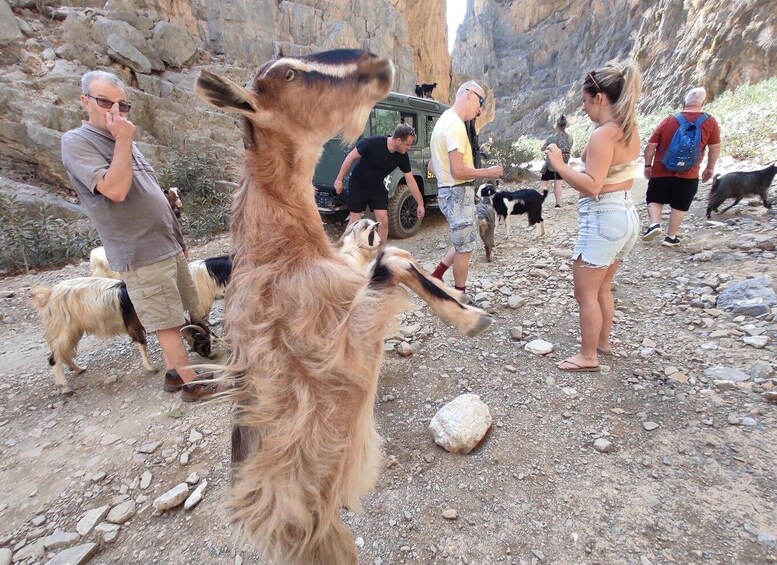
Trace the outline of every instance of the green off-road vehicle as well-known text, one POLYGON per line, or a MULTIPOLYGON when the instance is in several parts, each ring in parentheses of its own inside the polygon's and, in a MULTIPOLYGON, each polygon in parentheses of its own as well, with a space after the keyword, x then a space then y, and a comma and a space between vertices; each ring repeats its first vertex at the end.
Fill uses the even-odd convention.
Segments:
MULTIPOLYGON (((431 172, 427 172, 427 164, 431 157, 429 145, 433 128, 438 118, 449 107, 436 101, 392 92, 372 109, 361 138, 376 135, 390 136, 398 123, 406 123, 414 127, 417 134, 417 141, 408 152, 411 164, 411 171, 424 197, 426 209, 437 208, 438 181, 431 172)), ((315 171, 313 181, 318 209, 325 222, 343 221, 348 215, 347 202, 349 173, 344 182, 343 194, 337 195, 334 189, 334 182, 346 156, 355 145, 344 146, 339 138, 334 138, 326 143, 320 160, 315 171)), ((417 205, 405 182, 403 173, 397 168, 390 176, 386 184, 389 192, 388 214, 390 236, 394 238, 406 238, 415 234, 422 224, 416 217, 417 205)), ((478 147, 475 139, 472 147, 478 147)))

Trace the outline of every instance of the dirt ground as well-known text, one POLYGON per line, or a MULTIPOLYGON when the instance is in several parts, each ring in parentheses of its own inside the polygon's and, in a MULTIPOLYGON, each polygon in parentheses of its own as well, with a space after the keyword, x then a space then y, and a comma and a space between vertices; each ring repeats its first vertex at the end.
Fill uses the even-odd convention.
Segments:
MULTIPOLYGON (((716 310, 709 300, 730 282, 766 274, 777 280, 777 218, 759 206, 742 205, 709 223, 703 217, 708 187, 703 187, 683 228, 683 246, 672 249, 640 241, 616 278, 617 306, 613 357, 601 357, 602 373, 563 373, 554 364, 577 351, 578 325, 569 258, 576 231, 575 194, 567 188, 563 208, 553 209, 551 195, 545 203, 546 235, 534 241, 523 217, 513 221, 509 240, 499 226, 494 263, 486 263, 480 245, 474 256, 468 293, 493 314, 494 326, 478 339, 464 338, 432 316, 417 298, 400 323, 404 333, 389 338, 376 403, 376 424, 385 441, 385 467, 362 515, 346 514, 364 564, 646 564, 677 563, 759 564, 777 562, 777 407, 761 394, 777 384, 775 311, 757 319, 716 310), (435 445, 427 426, 439 407, 465 392, 477 393, 489 407, 495 423, 484 441, 469 455, 451 455, 435 445), (742 370, 751 377, 743 383, 723 387, 704 371, 715 365, 742 370), (528 353, 523 346, 537 337, 554 344, 554 352, 544 357, 528 353), (403 339, 418 349, 411 357, 400 357, 393 349, 403 339), (755 348, 742 341, 745 334, 768 336, 766 347, 755 348), (614 450, 603 454, 592 447, 599 437, 610 441, 614 450), (451 508, 458 513, 454 521, 440 515, 451 508), (511 295, 523 306, 510 308, 511 295)), ((89 337, 81 341, 79 359, 89 370, 79 377, 67 372, 77 394, 67 400, 57 394, 38 317, 27 298, 30 286, 88 274, 88 263, 57 270, 4 279, 0 301, 0 548, 12 549, 16 563, 45 563, 65 548, 41 540, 59 530, 73 533, 87 510, 134 500, 137 512, 116 530, 105 524, 64 546, 95 542, 98 548, 89 563, 263 563, 254 550, 236 541, 224 507, 229 482, 230 405, 187 405, 161 389, 162 372, 149 376, 126 337, 106 342, 89 337), (181 507, 153 517, 151 505, 155 498, 188 479, 193 483, 209 482, 202 502, 189 511, 181 507)), ((392 242, 413 252, 427 268, 435 267, 447 244, 446 223, 435 211, 415 238, 392 242)), ((193 248, 193 259, 228 251, 227 237, 193 248)), ((644 181, 640 180, 634 192, 645 224, 644 181)), ((161 366, 161 353, 153 337, 150 346, 151 360, 161 366)), ((223 307, 218 302, 210 320, 221 321, 223 307)))

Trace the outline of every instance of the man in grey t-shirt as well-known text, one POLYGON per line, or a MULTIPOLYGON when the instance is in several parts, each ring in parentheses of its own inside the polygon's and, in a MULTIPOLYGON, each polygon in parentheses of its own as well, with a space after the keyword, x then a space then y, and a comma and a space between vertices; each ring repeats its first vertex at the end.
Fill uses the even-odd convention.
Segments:
POLYGON ((74 188, 102 240, 110 267, 121 274, 140 321, 149 332, 156 332, 163 352, 166 368, 164 389, 169 392, 180 390, 183 401, 194 401, 209 397, 218 391, 218 386, 210 381, 212 373, 198 375, 189 367, 190 363, 179 332, 185 321, 185 311, 192 311, 197 301, 196 291, 186 261, 188 255, 177 220, 156 180, 153 170, 134 143, 137 128, 127 118, 130 109, 124 85, 116 75, 101 71, 90 71, 83 76, 81 101, 90 119, 80 127, 64 134, 61 141, 62 159, 74 188))

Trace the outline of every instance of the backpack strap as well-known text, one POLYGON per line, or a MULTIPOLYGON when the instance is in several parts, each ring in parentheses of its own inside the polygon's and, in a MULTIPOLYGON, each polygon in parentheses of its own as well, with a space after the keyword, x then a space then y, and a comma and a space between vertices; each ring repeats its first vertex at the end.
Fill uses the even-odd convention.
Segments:
POLYGON ((709 114, 703 113, 694 123, 697 128, 700 128, 703 123, 709 118, 709 114))
POLYGON ((680 127, 682 127, 690 122, 681 114, 683 113, 679 113, 673 116, 678 122, 680 127))

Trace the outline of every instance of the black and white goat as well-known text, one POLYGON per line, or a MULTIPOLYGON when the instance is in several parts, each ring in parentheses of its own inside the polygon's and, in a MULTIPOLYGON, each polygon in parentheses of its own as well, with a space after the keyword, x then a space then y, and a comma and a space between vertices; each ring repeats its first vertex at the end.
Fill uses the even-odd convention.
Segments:
POLYGON ((752 171, 737 171, 722 175, 715 175, 708 198, 708 204, 705 217, 710 218, 712 211, 718 212, 718 208, 729 198, 735 198, 734 202, 720 213, 724 213, 740 202, 745 195, 758 195, 767 209, 771 208, 771 204, 767 200, 767 192, 777 172, 777 161, 763 169, 752 171))
POLYGON ((479 234, 484 244, 486 257, 487 262, 492 262, 492 252, 495 246, 496 212, 491 201, 491 197, 496 193, 496 189, 494 185, 490 183, 484 183, 477 188, 476 195, 479 199, 476 205, 476 210, 478 221, 479 234))
MULTIPOLYGON (((198 318, 207 321, 209 313, 215 300, 224 297, 224 292, 231 276, 232 262, 228 256, 218 256, 202 260, 191 261, 188 265, 198 296, 198 304, 193 313, 198 318)), ((92 276, 116 279, 121 279, 119 273, 112 270, 109 265, 103 247, 99 247, 92 250, 90 254, 90 264, 92 272, 92 276)))
POLYGON ((190 262, 188 266, 198 295, 198 304, 193 313, 199 318, 206 321, 215 300, 223 297, 232 272, 232 262, 229 256, 224 255, 190 262))
POLYGON ((366 273, 371 262, 376 259, 379 248, 382 242, 378 232, 380 224, 370 219, 363 218, 353 223, 347 228, 338 243, 340 255, 360 273, 366 273))
MULTIPOLYGON (((62 394, 70 395, 74 392, 69 386, 62 367, 63 362, 79 375, 86 370, 76 364, 75 360, 78 343, 86 333, 102 339, 106 339, 125 334, 129 335, 133 344, 138 348, 144 368, 151 373, 157 370, 149 361, 146 346, 146 332, 138 317, 129 296, 124 282, 106 278, 92 277, 81 277, 63 281, 51 287, 43 285, 34 286, 30 291, 32 302, 41 314, 44 327, 44 337, 50 348, 49 364, 53 366, 55 381, 62 394)), ((209 357, 211 350, 210 330, 201 321, 194 319, 185 327, 189 334, 187 341, 192 349, 202 356, 209 357)))
POLYGON ((536 225, 535 237, 542 236, 545 232, 542 214, 542 207, 548 192, 547 188, 540 193, 533 189, 527 189, 509 192, 505 191, 496 192, 490 199, 496 212, 497 218, 505 222, 505 233, 509 238, 510 215, 527 214, 530 227, 536 225))

